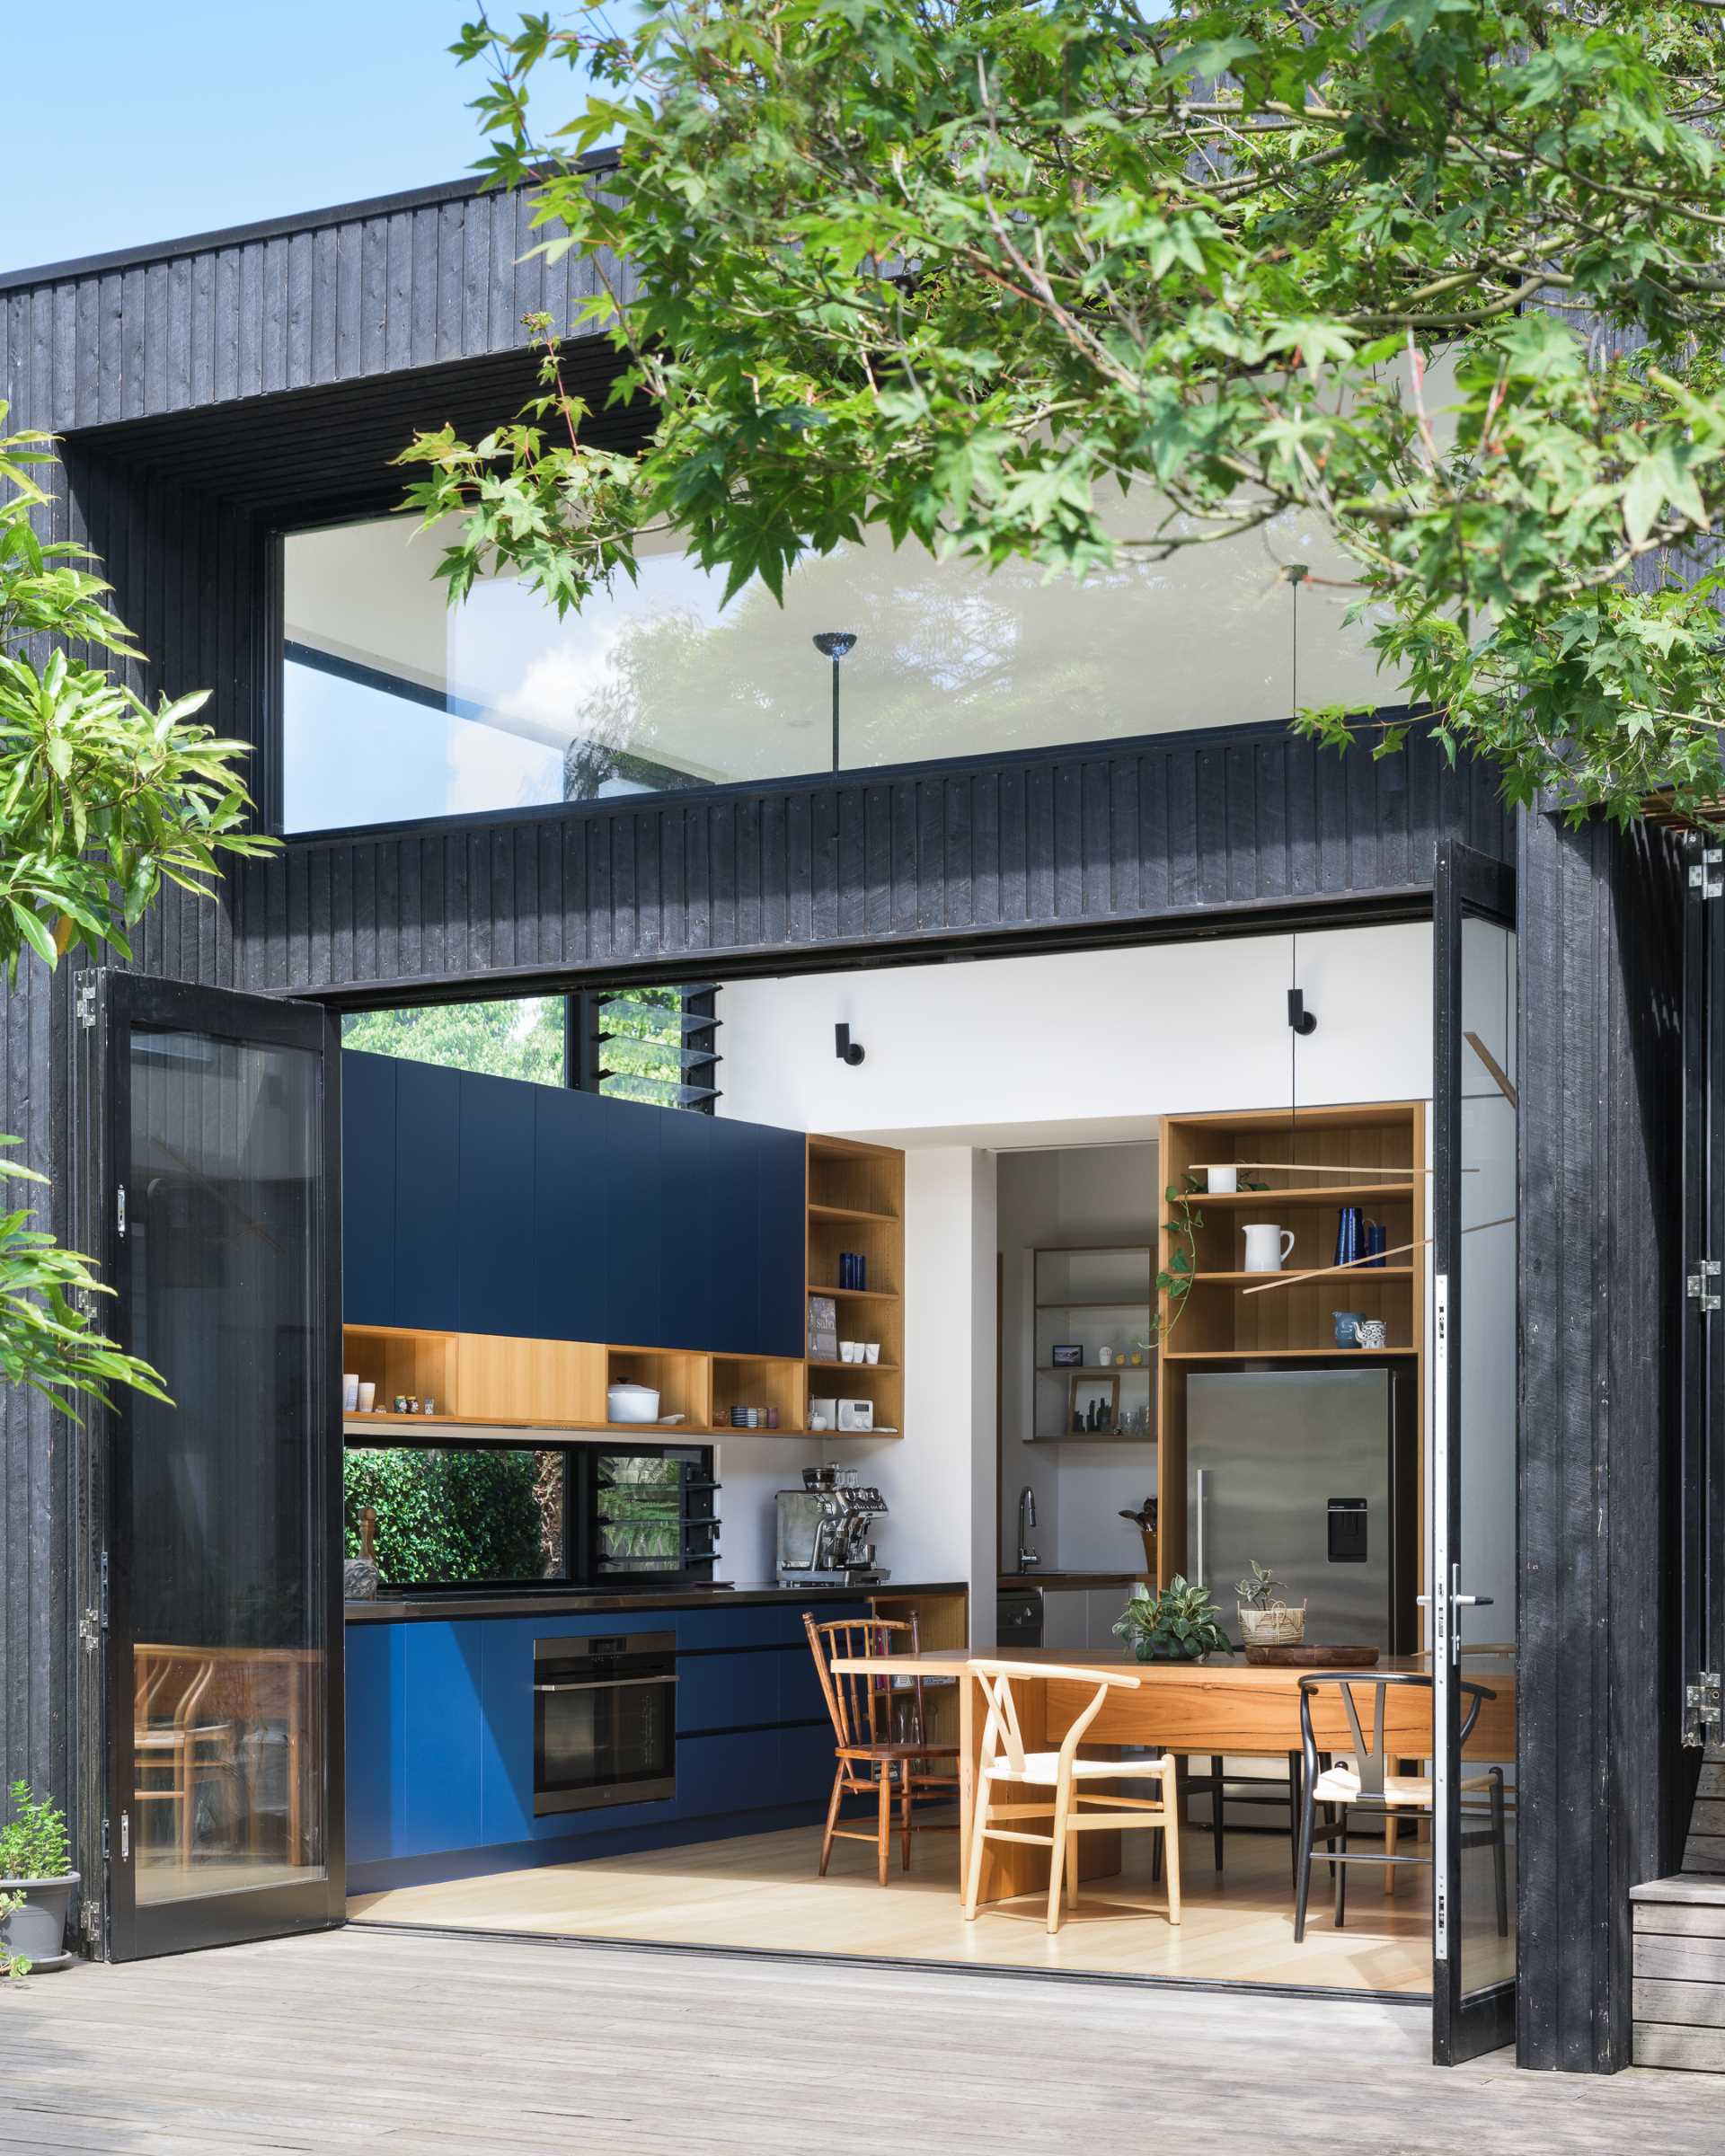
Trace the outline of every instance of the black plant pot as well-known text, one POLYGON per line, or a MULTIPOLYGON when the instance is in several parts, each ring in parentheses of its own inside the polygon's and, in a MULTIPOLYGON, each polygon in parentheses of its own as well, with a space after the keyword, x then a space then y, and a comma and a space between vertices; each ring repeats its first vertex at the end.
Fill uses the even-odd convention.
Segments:
POLYGON ((0 1895, 23 1894, 25 1903, 0 1923, 0 1940, 9 1954, 28 1957, 33 1973, 66 1967, 74 1957, 64 1944, 71 1903, 81 1876, 75 1872, 49 1879, 0 1880, 0 1895))

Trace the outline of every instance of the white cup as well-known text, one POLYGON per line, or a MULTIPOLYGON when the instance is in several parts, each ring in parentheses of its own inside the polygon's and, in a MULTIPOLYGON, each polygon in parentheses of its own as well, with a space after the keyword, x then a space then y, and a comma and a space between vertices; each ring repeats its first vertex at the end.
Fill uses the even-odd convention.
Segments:
POLYGON ((375 1383, 361 1382, 358 1390, 358 1412, 370 1413, 375 1410, 376 1388, 375 1383))
POLYGON ((871 1342, 864 1345, 864 1360, 871 1365, 879 1364, 880 1350, 879 1342, 871 1342))
POLYGON ((841 1360, 846 1364, 854 1364, 858 1358, 858 1345, 855 1341, 843 1340, 840 1344, 841 1360))
POLYGON ((344 1374, 342 1377, 342 1404, 344 1412, 357 1411, 358 1407, 359 1382, 357 1374, 344 1374))
POLYGON ((1208 1189, 1210 1194, 1228 1194, 1236 1192, 1238 1188, 1238 1170, 1234 1168, 1212 1168, 1207 1171, 1208 1189))

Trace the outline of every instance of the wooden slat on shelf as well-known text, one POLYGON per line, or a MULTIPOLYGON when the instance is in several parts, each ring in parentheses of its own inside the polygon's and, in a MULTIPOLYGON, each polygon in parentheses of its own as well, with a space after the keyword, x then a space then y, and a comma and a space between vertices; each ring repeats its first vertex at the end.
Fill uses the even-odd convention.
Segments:
POLYGON ((1368 1199, 1399 1199, 1406 1201, 1420 1194, 1420 1187, 1410 1181, 1377 1181, 1331 1185, 1301 1185, 1275 1189, 1261 1189, 1221 1193, 1197 1191, 1187 1193, 1188 1201, 1196 1208, 1261 1206, 1272 1201, 1279 1206, 1298 1205, 1329 1206, 1339 1200, 1354 1203, 1368 1199))
POLYGON ((1408 1357, 1420 1353, 1417 1346, 1404 1345, 1367 1349, 1330 1347, 1234 1347, 1183 1350, 1170 1348, 1162 1350, 1163 1360, 1222 1365, 1247 1360, 1329 1360, 1336 1363, 1367 1362, 1382 1356, 1408 1357))

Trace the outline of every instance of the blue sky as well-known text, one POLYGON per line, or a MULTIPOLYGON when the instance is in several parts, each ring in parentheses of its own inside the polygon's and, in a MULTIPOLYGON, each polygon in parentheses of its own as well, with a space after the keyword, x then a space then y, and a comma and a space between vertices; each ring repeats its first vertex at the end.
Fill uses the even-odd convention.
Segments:
POLYGON ((8 10, 6 129, 11 174, 0 216, 0 270, 19 269, 455 179, 467 170, 481 147, 466 102, 482 85, 477 70, 459 68, 445 49, 474 4, 468 0, 65 0, 56 4, 8 10))

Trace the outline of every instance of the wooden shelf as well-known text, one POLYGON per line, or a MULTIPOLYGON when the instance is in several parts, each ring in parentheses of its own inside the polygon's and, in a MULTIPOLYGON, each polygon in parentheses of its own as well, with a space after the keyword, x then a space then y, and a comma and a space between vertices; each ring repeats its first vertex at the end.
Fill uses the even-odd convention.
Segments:
POLYGON ((1157 1441, 1154 1433, 1128 1434, 1112 1432, 1090 1434, 1039 1435, 1022 1439, 1021 1443, 1027 1445, 1073 1445, 1087 1444, 1091 1445, 1154 1445, 1157 1441))
POLYGON ((897 1224, 898 1216, 891 1213, 868 1208, 809 1203, 807 1209, 809 1215, 815 1219, 897 1224))
POLYGON ((871 1372, 885 1372, 898 1373, 903 1367, 898 1362, 880 1361, 873 1363, 848 1364, 826 1358, 810 1357, 805 1358, 804 1366, 811 1372, 842 1374, 847 1372, 864 1374, 871 1372))
POLYGON ((1035 1374, 1077 1377, 1110 1377, 1134 1373, 1148 1376, 1153 1369, 1155 1351, 1151 1349, 1142 1363, 1134 1364, 1128 1361, 1107 1365, 1082 1366, 1067 1365, 1034 1365, 1035 1374))
MULTIPOLYGON (((367 1425, 407 1425, 437 1427, 461 1424, 477 1419, 446 1414, 429 1415, 380 1410, 364 1411, 357 1410, 343 1410, 343 1424, 358 1422, 367 1425)), ((512 1424, 498 1423, 488 1427, 516 1427, 512 1424)))
MULTIPOLYGON (((874 1420, 897 1436, 905 1425, 905 1154, 898 1148, 810 1134, 807 1143, 804 1334, 804 1356, 799 1369, 801 1418, 806 1423, 809 1398, 858 1397, 871 1401, 874 1420), (809 1355, 809 1303, 817 1295, 831 1303, 836 1312, 836 1339, 859 1339, 876 1348, 880 1360, 871 1364, 809 1355), (847 1251, 863 1259, 872 1287, 844 1287, 830 1284, 847 1251)), ((869 1435, 833 1430, 813 1434, 824 1438, 869 1435)))
POLYGON ((1316 1268, 1286 1267, 1278 1273, 1243 1270, 1198 1272, 1191 1276, 1193 1285, 1216 1284, 1259 1284, 1278 1277, 1299 1285, 1322 1283, 1338 1289, 1361 1282, 1367 1283, 1394 1278, 1411 1279, 1415 1269, 1409 1264, 1386 1264, 1375 1268, 1364 1263, 1339 1272, 1327 1268, 1316 1268))
POLYGON ((1033 1307, 1039 1311, 1048 1310, 1070 1311, 1083 1309, 1122 1310, 1150 1309, 1153 1298, 1146 1296, 1128 1300, 1107 1299, 1080 1299, 1055 1302, 1039 1302, 1033 1307))
MULTIPOLYGON (((1420 1195, 1424 1178, 1416 1178, 1401 1182, 1362 1180, 1346 1185, 1297 1186, 1276 1189, 1258 1189, 1228 1193, 1185 1192, 1185 1201, 1200 1210, 1207 1206, 1238 1207, 1271 1204, 1326 1205, 1336 1201, 1357 1202, 1367 1199, 1408 1198, 1420 1195)), ((1164 1229, 1174 1224, 1164 1222, 1164 1229)))
POLYGON ((1163 1349, 1163 1357, 1169 1362, 1226 1363, 1251 1360, 1327 1360, 1340 1365, 1369 1362, 1384 1357, 1416 1357, 1421 1350, 1416 1346, 1390 1346, 1374 1349, 1343 1348, 1331 1346, 1319 1348, 1297 1347, 1224 1348, 1190 1350, 1163 1349))
POLYGON ((898 1291, 844 1289, 822 1284, 809 1283, 807 1288, 808 1295, 824 1295, 837 1300, 871 1301, 897 1304, 902 1300, 898 1291))

